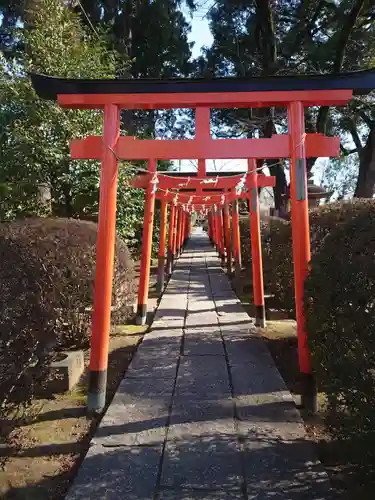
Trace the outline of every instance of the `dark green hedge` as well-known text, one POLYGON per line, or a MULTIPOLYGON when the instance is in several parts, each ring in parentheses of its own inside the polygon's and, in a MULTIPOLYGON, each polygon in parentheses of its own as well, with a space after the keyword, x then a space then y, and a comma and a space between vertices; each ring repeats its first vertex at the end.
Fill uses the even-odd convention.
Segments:
MULTIPOLYGON (((9 411, 13 404, 22 405, 30 401, 46 377, 50 354, 60 349, 88 348, 91 332, 91 322, 96 255, 97 225, 93 222, 56 218, 33 218, 0 225, 0 418, 9 411)), ((116 246, 115 273, 113 283, 113 321, 124 322, 132 313, 135 289, 133 262, 124 243, 117 238, 116 246)))
MULTIPOLYGON (((291 223, 277 218, 268 217, 261 222, 262 249, 265 289, 267 293, 274 295, 273 304, 280 310, 288 312, 293 318, 295 314, 293 266, 292 251, 292 236, 291 223)), ((318 252, 326 235, 349 217, 366 210, 369 200, 356 199, 351 201, 327 204, 310 211, 310 226, 311 248, 312 255, 318 252)), ((242 217, 240 222, 242 261, 251 274, 251 258, 249 224, 248 217, 242 217)))
POLYGON ((350 209, 345 205, 345 212, 328 212, 332 221, 340 222, 319 245, 319 252, 315 252, 312 259, 310 274, 306 281, 305 304, 307 315, 307 328, 313 366, 321 390, 326 393, 328 404, 328 421, 334 434, 342 439, 353 439, 362 446, 363 456, 368 452, 375 456, 374 442, 375 438, 375 240, 375 202, 370 200, 352 204, 350 209), (341 222, 344 215, 345 223, 341 222))

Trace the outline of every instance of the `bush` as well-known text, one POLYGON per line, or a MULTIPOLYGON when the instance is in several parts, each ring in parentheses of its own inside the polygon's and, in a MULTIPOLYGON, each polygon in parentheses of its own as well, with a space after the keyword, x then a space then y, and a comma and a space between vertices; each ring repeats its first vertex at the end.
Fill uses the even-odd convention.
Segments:
POLYGON ((315 209, 311 210, 309 214, 310 222, 311 252, 314 254, 319 251, 325 236, 328 234, 340 224, 347 221, 350 218, 364 211, 368 210, 369 199, 353 199, 346 201, 325 204, 315 209))
MULTIPOLYGON (((273 305, 280 310, 288 312, 291 317, 295 317, 293 260, 292 253, 292 235, 291 222, 272 217, 268 217, 261 221, 262 251, 265 290, 274 296, 273 305)), ((311 253, 313 255, 319 251, 325 236, 339 224, 346 221, 350 217, 366 209, 369 200, 361 199, 355 199, 351 201, 339 202, 323 205, 310 211, 309 215, 310 223, 311 253)), ((241 248, 244 266, 251 270, 251 253, 249 240, 250 236, 248 218, 241 220, 241 248)))
MULTIPOLYGON (((262 218, 260 223, 261 229, 263 268, 264 284, 266 292, 274 295, 273 305, 281 310, 286 310, 289 312, 294 310, 294 292, 290 295, 291 288, 293 291, 293 271, 291 253, 292 249, 291 242, 291 233, 290 222, 273 217, 262 218)), ((251 271, 252 265, 250 235, 250 227, 249 216, 245 216, 240 218, 241 252, 243 266, 251 271)))
POLYGON ((28 249, 10 239, 6 241, 0 237, 0 418, 5 418, 12 409, 16 409, 21 404, 26 403, 32 399, 36 391, 46 378, 48 365, 43 355, 48 342, 54 344, 56 340, 54 328, 52 311, 48 301, 50 283, 41 260, 37 258, 31 258, 28 249), (33 374, 29 373, 27 369, 34 364, 33 374), (37 363, 38 358, 41 362, 37 363))
MULTIPOLYGON (((65 219, 29 219, 0 225, 0 396, 2 414, 8 413, 12 404, 24 404, 32 399, 36 390, 45 381, 51 353, 60 349, 86 348, 89 344, 95 267, 97 225, 90 222, 65 219)), ((129 317, 135 289, 133 264, 125 245, 117 238, 115 273, 113 291, 113 321, 125 321, 129 317)))
MULTIPOLYGON (((35 218, 0 226, 0 245, 5 256, 16 246, 27 252, 26 267, 29 260, 31 269, 35 262, 40 262, 44 271, 43 282, 43 306, 52 316, 53 329, 58 340, 58 346, 65 349, 84 348, 88 347, 89 343, 95 272, 97 227, 95 223, 70 219, 50 218, 35 218)), ((133 263, 125 245, 117 238, 116 245, 116 257, 112 304, 113 308, 113 320, 118 321, 126 321, 129 317, 135 290, 133 263)), ((3 275, 7 273, 7 269, 1 266, 0 271, 3 275)), ((8 302, 7 307, 12 309, 12 305, 8 302)), ((0 281, 5 278, 0 274, 0 281)), ((24 297, 28 297, 27 289, 24 297)))
POLYGON ((274 308, 288 312, 293 318, 295 314, 294 277, 292 251, 292 234, 290 221, 270 217, 263 225, 262 249, 263 261, 264 282, 265 290, 269 293, 273 295, 272 303, 274 308))
MULTIPOLYGON (((345 212, 345 223, 339 225, 325 238, 312 258, 310 274, 306 281, 305 293, 308 339, 311 351, 313 368, 322 391, 326 392, 328 405, 328 422, 335 435, 342 438, 352 438, 360 442, 364 453, 366 448, 374 455, 375 423, 375 270, 374 262, 375 248, 375 201, 367 200, 352 205, 352 209, 345 212)), ((339 221, 341 216, 331 213, 330 217, 339 221)))

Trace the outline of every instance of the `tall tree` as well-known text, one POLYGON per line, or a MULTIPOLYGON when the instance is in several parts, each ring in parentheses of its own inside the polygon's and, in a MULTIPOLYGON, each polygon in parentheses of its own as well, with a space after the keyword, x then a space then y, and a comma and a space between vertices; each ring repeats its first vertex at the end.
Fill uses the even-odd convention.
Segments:
MULTIPOLYGON (((25 72, 34 71, 63 77, 92 78, 114 77, 120 63, 115 52, 107 50, 105 39, 82 26, 80 19, 59 0, 42 0, 36 5, 31 3, 27 18, 27 27, 12 33, 13 38, 22 41, 22 49, 14 59, 2 57, 0 63, 0 148, 1 152, 0 189, 0 218, 5 220, 20 216, 50 213, 54 215, 95 219, 97 214, 99 178, 99 163, 91 161, 69 161, 69 141, 74 137, 101 134, 102 115, 101 111, 63 109, 55 103, 38 99, 25 72), (40 191, 41 187, 49 193, 48 199, 41 203, 40 191)), ((125 193, 125 180, 129 173, 125 166, 120 175, 122 196, 119 201, 119 225, 125 239, 133 239, 134 225, 140 225, 143 193, 130 190, 125 193), (131 209, 122 209, 125 198, 131 209)))
MULTIPOLYGON (((120 0, 116 2, 109 0, 82 0, 74 8, 76 12, 80 12, 83 21, 89 22, 95 27, 105 26, 110 28, 111 36, 111 47, 115 49, 127 60, 131 61, 128 71, 127 76, 131 78, 154 78, 158 79, 182 76, 186 76, 192 71, 191 56, 191 45, 188 41, 190 26, 180 9, 184 0, 158 0, 153 2, 138 0, 120 0)), ((149 136, 173 134, 177 125, 178 114, 168 111, 129 111, 123 113, 123 124, 129 135, 137 135, 149 136)))
MULTIPOLYGON (((141 0, 66 0, 60 1, 74 11, 93 33, 99 29, 106 29, 108 46, 111 50, 115 50, 123 61, 130 62, 124 75, 122 63, 117 71, 117 76, 124 76, 135 78, 164 78, 189 75, 193 67, 190 61, 192 44, 188 42, 190 26, 181 10, 181 6, 187 3, 190 8, 194 7, 194 0, 159 0, 150 2, 141 0)), ((123 124, 129 135, 147 136, 173 134, 178 133, 178 114, 165 111, 149 111, 145 112, 124 112, 122 118, 123 124)), ((0 14, 4 15, 0 23, 0 47, 6 55, 12 55, 19 44, 19 40, 13 36, 13 28, 27 19, 27 11, 24 0, 0 0, 0 14)), ((38 4, 38 0, 28 0, 35 4, 38 4)))
MULTIPOLYGON (((226 0, 217 0, 207 13, 214 42, 196 63, 201 74, 252 76, 264 76, 307 73, 336 73, 367 68, 373 63, 375 52, 375 7, 372 0, 344 0, 337 2, 322 0, 240 0, 233 2, 226 0)), ((306 129, 311 132, 332 133, 338 131, 352 134, 356 140, 355 132, 366 137, 361 143, 361 148, 365 149, 361 157, 360 172, 358 183, 363 186, 363 182, 368 183, 368 190, 372 192, 374 185, 370 171, 361 177, 361 173, 371 170, 373 154, 368 151, 374 142, 369 141, 374 109, 374 100, 364 103, 354 100, 349 111, 355 111, 350 130, 348 120, 343 119, 349 110, 331 110, 325 106, 318 110, 310 109, 306 111, 306 129)), ((285 111, 278 109, 244 111, 216 113, 217 123, 225 123, 231 133, 248 136, 258 132, 267 137, 274 133, 287 130, 285 111)), ((270 166, 271 173, 276 176, 275 204, 279 208, 286 190, 285 164, 281 161, 265 161, 270 166)), ((313 158, 308 164, 309 176, 315 163, 313 158)))

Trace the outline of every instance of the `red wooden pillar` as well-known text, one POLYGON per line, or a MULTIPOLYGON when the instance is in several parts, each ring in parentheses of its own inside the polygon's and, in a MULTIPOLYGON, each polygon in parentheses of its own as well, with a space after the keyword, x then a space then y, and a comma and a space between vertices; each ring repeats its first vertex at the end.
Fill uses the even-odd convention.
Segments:
POLYGON ((185 237, 185 241, 187 241, 189 239, 191 231, 191 215, 187 214, 186 215, 186 222, 187 220, 186 226, 185 237))
POLYGON ((218 220, 216 212, 217 211, 213 209, 212 216, 212 221, 214 236, 214 247, 216 251, 218 248, 218 220))
POLYGON ((120 131, 119 108, 115 105, 109 104, 104 107, 103 140, 103 157, 101 167, 99 213, 96 258, 96 269, 93 310, 90 361, 90 370, 87 407, 89 411, 100 412, 105 405, 107 378, 108 356, 109 337, 111 318, 111 307, 116 227, 116 212, 118 169, 117 160, 113 152, 118 140, 120 131))
POLYGON ((178 256, 177 253, 177 241, 178 227, 179 213, 179 209, 177 205, 175 208, 174 226, 173 241, 173 254, 174 258, 173 263, 173 268, 175 264, 175 262, 178 256))
POLYGON ((250 222, 252 260, 253 282, 253 288, 254 302, 256 314, 255 321, 255 325, 264 329, 266 323, 265 318, 264 283, 263 283, 262 250, 261 246, 260 225, 260 221, 259 200, 257 182, 256 164, 254 160, 248 160, 248 167, 249 173, 247 177, 250 185, 248 188, 249 194, 250 222))
POLYGON ((207 217, 208 229, 208 235, 211 242, 212 242, 212 234, 211 217, 209 213, 207 217))
POLYGON ((176 238, 176 257, 179 257, 180 255, 180 241, 181 237, 182 217, 182 210, 180 206, 177 211, 178 212, 177 219, 177 224, 176 231, 177 229, 176 238))
POLYGON ((161 202, 160 223, 159 249, 158 256, 158 267, 157 284, 157 288, 158 292, 162 292, 164 288, 165 274, 165 262, 166 240, 166 232, 168 209, 168 205, 166 201, 162 200, 161 202))
POLYGON ((229 276, 232 272, 232 262, 231 239, 230 217, 229 210, 229 206, 227 203, 224 205, 223 212, 223 217, 225 237, 226 262, 227 270, 229 276))
POLYGON ((218 250, 218 216, 217 211, 214 207, 213 209, 213 221, 215 236, 215 243, 214 247, 217 252, 218 250))
POLYGON ((236 278, 240 278, 242 264, 241 261, 241 247, 240 240, 239 219, 238 204, 238 200, 234 200, 232 204, 232 227, 233 249, 234 258, 235 274, 236 278))
POLYGON ((216 248, 216 228, 214 212, 213 210, 209 213, 211 223, 212 241, 212 245, 216 248))
POLYGON ((217 240, 216 245, 216 251, 218 252, 218 256, 221 257, 221 245, 220 241, 221 237, 220 222, 219 209, 216 209, 215 212, 215 216, 216 232, 216 236, 217 240))
POLYGON ((224 223, 223 210, 221 207, 219 210, 219 224, 220 238, 219 245, 220 247, 221 263, 223 267, 225 264, 225 234, 224 223))
POLYGON ((186 219, 187 215, 185 211, 183 209, 182 211, 182 218, 181 237, 180 244, 181 254, 183 249, 185 241, 186 223, 186 219))
POLYGON ((173 245, 175 226, 175 220, 176 208, 174 204, 172 203, 171 205, 169 223, 168 241, 167 262, 167 275, 171 275, 173 267, 174 257, 174 252, 173 245))
MULTIPOLYGON (((154 218, 155 200, 154 185, 150 182, 146 189, 146 194, 144 212, 144 223, 142 241, 142 252, 140 268, 140 273, 138 297, 138 304, 136 322, 138 325, 142 325, 146 324, 147 316, 147 307, 149 287, 150 270, 151 262, 152 246, 153 226, 154 218)), ((150 158, 149 163, 149 172, 156 172, 156 160, 150 158)))
POLYGON ((294 272, 298 349, 299 365, 302 377, 302 384, 301 405, 313 411, 317 410, 317 402, 315 382, 312 374, 305 322, 303 303, 304 289, 304 282, 307 274, 310 257, 310 246, 309 223, 307 188, 304 111, 303 104, 299 102, 289 104, 288 113, 291 161, 290 166, 291 214, 294 272))

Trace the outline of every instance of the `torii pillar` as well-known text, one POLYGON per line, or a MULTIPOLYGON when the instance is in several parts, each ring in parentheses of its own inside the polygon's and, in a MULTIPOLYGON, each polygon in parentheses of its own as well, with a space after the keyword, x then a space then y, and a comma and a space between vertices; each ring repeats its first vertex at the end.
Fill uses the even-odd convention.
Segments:
POLYGON ((261 246, 260 225, 260 218, 259 201, 257 181, 256 164, 255 160, 248 160, 248 169, 249 173, 247 177, 248 182, 252 184, 248 187, 249 197, 250 220, 251 240, 252 269, 253 273, 253 290, 255 310, 255 326, 262 328, 266 327, 265 313, 264 285, 263 280, 262 250, 261 246))
POLYGON ((165 272, 165 262, 166 240, 166 231, 168 211, 168 205, 166 201, 162 200, 161 202, 160 217, 160 228, 159 241, 158 264, 157 287, 158 292, 160 293, 164 290, 165 272))
POLYGON ((301 102, 291 102, 288 107, 288 126, 290 141, 290 181, 291 203, 291 215, 293 252, 295 295, 299 362, 302 386, 301 395, 301 405, 314 412, 317 410, 317 395, 315 383, 312 372, 305 321, 303 300, 304 294, 304 282, 308 272, 309 261, 311 257, 310 248, 309 220, 308 205, 305 136, 305 128, 304 107, 301 102))
MULTIPOLYGON (((153 225, 154 221, 155 197, 154 186, 150 181, 146 189, 146 194, 144 210, 144 223, 142 241, 142 253, 140 267, 137 315, 136 320, 137 325, 145 325, 147 320, 147 308, 150 274, 152 247, 153 225)), ((149 172, 156 173, 156 160, 150 159, 148 163, 149 165, 149 172)))
POLYGON ((240 240, 239 219, 239 206, 238 201, 239 200, 235 199, 232 204, 232 227, 233 251, 235 271, 235 276, 237 280, 240 278, 242 265, 241 260, 241 244, 240 240))
POLYGON ((175 223, 176 207, 172 202, 171 206, 169 220, 168 242, 167 259, 167 274, 169 277, 172 273, 174 260, 174 253, 173 245, 174 241, 175 223))
POLYGON ((113 154, 113 150, 116 146, 120 135, 120 112, 119 107, 113 104, 109 104, 104 107, 103 140, 103 152, 100 179, 100 191, 96 259, 96 270, 94 294, 90 359, 90 372, 88 388, 88 399, 87 404, 89 412, 100 412, 105 406, 107 378, 109 339, 111 320, 111 308, 116 230, 116 213, 118 170, 117 157, 113 154))
POLYGON ((232 253, 231 248, 232 250, 231 236, 230 219, 229 208, 229 204, 225 203, 223 210, 224 237, 225 239, 226 260, 227 272, 229 276, 232 272, 232 253))

